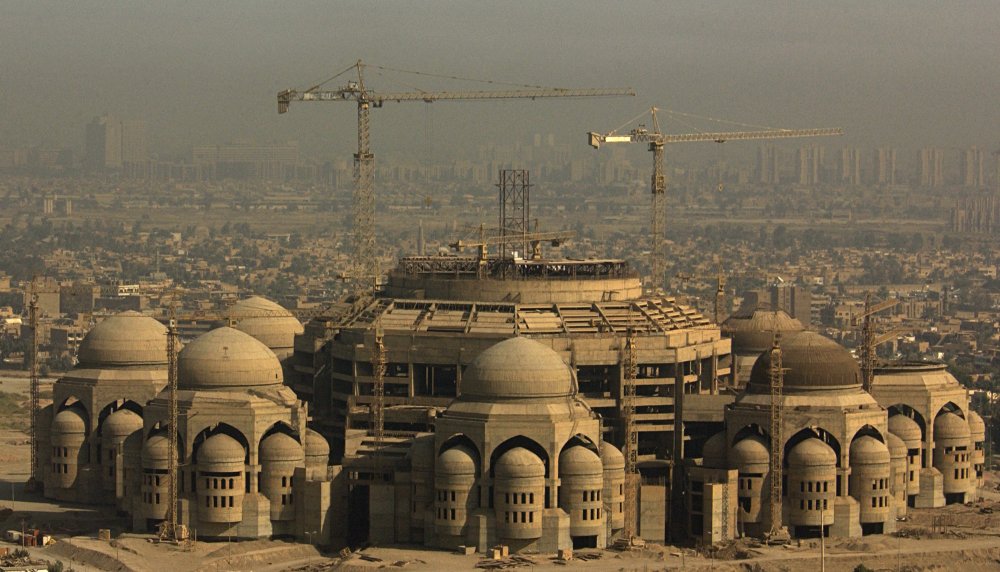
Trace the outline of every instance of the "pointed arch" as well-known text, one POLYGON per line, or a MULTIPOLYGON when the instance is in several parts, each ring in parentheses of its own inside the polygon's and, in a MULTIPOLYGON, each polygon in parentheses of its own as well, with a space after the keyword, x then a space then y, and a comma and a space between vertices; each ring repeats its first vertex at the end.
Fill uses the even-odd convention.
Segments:
POLYGON ((245 455, 244 463, 248 465, 250 451, 249 442, 242 432, 231 425, 224 423, 220 423, 213 426, 204 428, 195 438, 192 445, 192 463, 197 463, 197 456, 199 448, 208 438, 218 434, 224 434, 236 440, 243 447, 245 455))
POLYGON ((866 424, 857 430, 850 440, 852 444, 859 438, 865 436, 870 436, 887 445, 886 439, 882 432, 873 426, 868 424, 866 424))
POLYGON ((541 459, 543 463, 545 471, 545 478, 549 478, 551 463, 548 452, 537 442, 523 435, 518 435, 505 441, 493 449, 490 456, 489 474, 491 478, 494 476, 494 469, 496 462, 503 454, 512 449, 519 447, 529 450, 541 459))
POLYGON ((829 431, 817 426, 810 426, 799 431, 786 440, 782 452, 782 465, 787 468, 787 460, 789 451, 795 446, 804 441, 810 438, 817 438, 829 446, 834 452, 836 456, 836 467, 841 467, 842 463, 841 459, 842 447, 839 441, 829 431))
POLYGON ((577 446, 582 446, 590 450, 599 456, 600 456, 600 449, 590 438, 582 434, 577 434, 568 439, 567 441, 560 450, 560 454, 570 448, 577 446))
POLYGON ((888 417, 890 418, 896 415, 903 415, 910 418, 917 423, 921 431, 921 439, 925 439, 927 435, 927 421, 921 413, 909 405, 902 403, 892 405, 888 409, 888 417))

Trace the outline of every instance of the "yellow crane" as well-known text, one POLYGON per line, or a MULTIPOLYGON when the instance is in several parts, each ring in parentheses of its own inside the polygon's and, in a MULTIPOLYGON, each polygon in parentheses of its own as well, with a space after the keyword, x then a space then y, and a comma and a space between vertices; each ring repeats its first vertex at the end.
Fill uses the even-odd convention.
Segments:
POLYGON ((355 102, 357 106, 357 152, 354 156, 355 184, 353 201, 354 217, 354 255, 352 276, 355 293, 376 289, 379 272, 376 254, 375 217, 374 155, 371 150, 369 127, 371 109, 380 108, 387 102, 431 102, 453 100, 537 99, 546 98, 618 96, 635 96, 631 88, 581 89, 532 88, 495 91, 425 91, 379 92, 366 85, 364 72, 366 67, 389 71, 403 71, 358 62, 320 84, 301 91, 290 89, 277 93, 278 114, 286 113, 292 102, 318 101, 329 102, 355 102), (356 72, 356 79, 349 80, 344 86, 330 90, 321 89, 323 85, 349 72, 356 72))
POLYGON ((618 134, 616 129, 608 133, 588 132, 589 144, 597 150, 604 143, 648 143, 648 148, 653 154, 653 171, 651 179, 651 192, 652 196, 650 233, 651 239, 650 261, 654 292, 661 287, 666 267, 664 248, 666 225, 666 177, 664 167, 664 145, 668 143, 700 142, 707 141, 722 143, 732 140, 760 140, 786 138, 843 135, 843 130, 838 128, 796 129, 772 129, 752 131, 709 132, 680 134, 665 134, 661 132, 657 115, 658 108, 652 107, 650 112, 652 119, 652 130, 641 125, 625 134, 618 134))
POLYGON ((864 311, 859 317, 861 321, 861 340, 859 356, 861 364, 863 388, 870 393, 873 384, 876 361, 876 349, 879 344, 889 340, 897 334, 894 330, 889 337, 884 339, 875 332, 874 316, 878 313, 894 307, 901 302, 897 299, 890 299, 873 304, 871 293, 866 294, 864 311))

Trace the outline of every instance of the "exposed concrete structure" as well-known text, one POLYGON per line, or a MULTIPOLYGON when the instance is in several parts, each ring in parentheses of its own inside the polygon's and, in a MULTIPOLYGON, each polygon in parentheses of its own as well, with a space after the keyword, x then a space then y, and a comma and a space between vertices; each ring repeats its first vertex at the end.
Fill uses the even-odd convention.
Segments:
MULTIPOLYGON (((940 364, 898 364, 877 369, 872 395, 862 390, 859 366, 846 349, 814 332, 785 333, 781 346, 784 374, 781 398, 782 422, 780 447, 784 476, 780 522, 795 537, 812 537, 821 534, 845 537, 895 531, 896 517, 905 515, 907 506, 940 506, 972 500, 977 484, 977 470, 986 430, 980 418, 969 410, 966 392, 940 364)), ((770 477, 770 386, 771 352, 761 353, 753 367, 748 386, 724 412, 724 430, 702 443, 700 462, 688 460, 689 533, 707 542, 734 537, 736 520, 747 534, 758 536, 773 528, 769 507, 770 477), (713 503, 703 491, 710 485, 729 485, 737 502, 713 503), (738 514, 722 509, 738 504, 738 514)))

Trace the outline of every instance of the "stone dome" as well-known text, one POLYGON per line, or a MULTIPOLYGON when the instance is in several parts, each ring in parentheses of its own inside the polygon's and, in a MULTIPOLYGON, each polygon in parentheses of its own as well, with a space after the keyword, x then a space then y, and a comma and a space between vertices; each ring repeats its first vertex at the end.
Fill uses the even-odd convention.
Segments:
MULTIPOLYGON (((796 391, 848 389, 861 387, 861 373, 857 362, 847 349, 830 339, 812 331, 803 331, 781 340, 780 345, 782 352, 782 365, 785 370, 783 382, 785 390, 796 391)), ((751 390, 758 392, 769 391, 770 383, 771 351, 766 351, 754 363, 751 373, 750 382, 751 390)))
POLYGON ((236 302, 228 311, 228 317, 235 323, 233 327, 252 336, 272 349, 291 349, 294 345, 294 337, 304 332, 304 325, 289 311, 275 302, 259 296, 253 296, 236 302))
POLYGON ((235 439, 223 433, 219 433, 210 437, 203 442, 197 452, 199 464, 219 464, 242 463, 245 458, 245 451, 242 445, 235 439))
POLYGON ((763 305, 754 308, 742 309, 733 314, 720 325, 722 334, 732 338, 732 348, 734 353, 743 354, 750 354, 764 352, 772 347, 774 333, 780 333, 783 337, 804 330, 803 324, 797 319, 793 318, 783 310, 772 310, 768 307, 763 305))
POLYGON ((908 452, 908 448, 903 440, 892 432, 886 434, 890 456, 891 459, 905 458, 908 452))
POLYGON ((543 462, 537 455, 522 447, 516 447, 507 451, 498 459, 494 468, 494 476, 499 479, 510 479, 544 477, 545 469, 543 462))
POLYGON ((195 339, 180 352, 178 360, 178 382, 180 389, 207 390, 222 390, 264 386, 280 385, 283 381, 281 365, 274 353, 265 345, 248 334, 229 327, 223 327, 208 332, 195 339))
POLYGON ((849 458, 851 466, 861 465, 882 464, 886 464, 890 462, 890 453, 886 445, 874 437, 866 435, 857 438, 852 442, 849 454, 849 458))
POLYGON ((125 437, 143 428, 143 420, 139 415, 128 409, 119 409, 107 417, 102 425, 101 434, 105 437, 125 437))
POLYGON ((934 422, 934 437, 935 441, 949 439, 968 440, 970 436, 970 426, 963 418, 956 414, 951 412, 944 412, 937 416, 934 422))
POLYGON ((911 448, 918 448, 909 446, 911 444, 918 444, 922 439, 922 432, 918 423, 911 418, 903 414, 897 414, 889 417, 888 424, 889 431, 898 437, 911 448))
POLYGON ((79 367, 86 368, 132 367, 141 366, 165 366, 167 362, 167 328, 153 318, 131 311, 127 311, 106 318, 94 327, 83 339, 78 350, 79 367))
POLYGON ((305 438, 305 455, 307 458, 314 459, 322 458, 325 464, 328 461, 330 450, 329 444, 325 437, 313 429, 307 428, 305 438))
POLYGON ((981 441, 985 440, 986 430, 986 426, 984 421, 980 415, 974 411, 970 409, 967 414, 971 437, 976 441, 981 441))
POLYGON ((768 446, 766 442, 762 437, 755 435, 751 435, 741 440, 734 445, 728 454, 731 461, 731 466, 739 470, 748 467, 756 465, 769 465, 770 457, 768 446))
POLYGON ((600 455, 603 466, 605 470, 620 469, 624 469, 625 465, 625 461, 623 453, 616 447, 607 441, 602 441, 600 448, 600 455))
POLYGON ((791 467, 804 467, 827 466, 832 467, 836 465, 836 456, 833 450, 825 443, 819 439, 814 438, 808 438, 794 446, 788 453, 787 464, 791 467))
POLYGON ((278 432, 266 437, 260 445, 259 457, 260 463, 269 462, 300 462, 304 461, 304 450, 297 440, 290 436, 284 433, 278 432))
POLYGON ((588 448, 583 446, 577 445, 564 450, 560 453, 559 460, 559 470, 560 476, 565 477, 577 475, 584 475, 588 476, 599 475, 603 472, 603 466, 600 457, 594 452, 588 448))
POLYGON ((142 448, 141 457, 144 462, 161 462, 166 463, 169 458, 169 440, 164 434, 154 434, 147 439, 142 448))
POLYGON ((483 399, 487 400, 502 399, 566 397, 575 393, 572 370, 553 349, 538 342, 522 337, 515 337, 500 342, 481 352, 464 373, 461 386, 461 399, 483 399))
POLYGON ((476 475, 476 463, 474 455, 469 449, 461 445, 459 445, 448 449, 441 453, 437 458, 435 465, 435 471, 437 474, 460 475, 476 475))
POLYGON ((727 467, 727 436, 725 431, 721 431, 707 439, 703 447, 703 463, 704 467, 722 469, 727 467))
POLYGON ((53 419, 51 427, 51 433, 66 435, 73 434, 84 434, 86 431, 86 422, 82 414, 76 408, 68 408, 57 413, 53 419))

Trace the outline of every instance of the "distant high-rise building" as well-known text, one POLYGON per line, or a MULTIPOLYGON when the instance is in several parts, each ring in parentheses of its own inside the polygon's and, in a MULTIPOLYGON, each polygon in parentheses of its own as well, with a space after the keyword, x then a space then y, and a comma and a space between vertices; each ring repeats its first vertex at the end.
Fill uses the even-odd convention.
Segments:
POLYGON ((807 328, 810 324, 812 319, 812 298, 811 291, 802 285, 782 283, 772 285, 770 289, 770 296, 771 308, 775 310, 782 310, 803 323, 807 328))
POLYGON ((918 161, 920 168, 920 186, 925 187, 942 187, 944 184, 944 178, 943 159, 944 153, 942 149, 934 148, 922 148, 918 155, 918 161))
POLYGON ((758 182, 765 184, 776 184, 780 182, 778 163, 778 154, 775 145, 766 144, 758 147, 756 169, 758 182))
POLYGON ((861 152, 858 148, 845 147, 841 149, 838 167, 840 182, 855 186, 861 184, 861 152))
POLYGON ((825 148, 816 146, 804 146, 799 148, 798 153, 798 181, 800 185, 814 185, 821 182, 821 176, 825 154, 825 148))
POLYGON ((85 128, 85 150, 84 165, 89 170, 119 170, 126 164, 140 163, 147 160, 148 156, 146 148, 145 125, 142 120, 131 120, 121 121, 111 115, 103 115, 93 119, 85 128))
POLYGON ((962 151, 962 174, 963 186, 973 188, 984 188, 986 185, 985 172, 985 152, 974 146, 962 151))
POLYGON ((288 179, 299 161, 299 147, 297 142, 260 145, 249 142, 240 142, 224 145, 210 145, 196 146, 192 148, 192 163, 202 168, 207 178, 214 179, 232 178, 237 179, 256 179, 280 181, 288 179))
POLYGON ((875 150, 873 159, 873 182, 878 185, 896 185, 896 164, 897 152, 895 148, 887 147, 880 147, 875 150))

